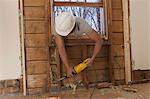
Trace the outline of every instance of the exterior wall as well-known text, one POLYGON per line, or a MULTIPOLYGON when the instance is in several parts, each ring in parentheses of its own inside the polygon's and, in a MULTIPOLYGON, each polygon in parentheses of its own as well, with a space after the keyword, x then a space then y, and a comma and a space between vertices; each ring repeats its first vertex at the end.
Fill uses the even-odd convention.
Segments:
POLYGON ((24 14, 25 32, 25 41, 26 59, 26 63, 27 81, 27 93, 31 94, 35 94, 39 93, 46 92, 46 91, 48 84, 47 85, 48 77, 47 73, 48 59, 48 40, 47 27, 45 27, 49 25, 46 25, 47 21, 46 20, 47 15, 45 8, 47 6, 46 3, 47 0, 24 0, 24 14))

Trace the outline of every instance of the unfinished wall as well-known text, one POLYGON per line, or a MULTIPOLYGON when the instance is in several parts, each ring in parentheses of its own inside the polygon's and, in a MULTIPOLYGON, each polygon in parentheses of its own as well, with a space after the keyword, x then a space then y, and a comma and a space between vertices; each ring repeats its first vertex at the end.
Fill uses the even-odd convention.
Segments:
MULTIPOLYGON (((49 74, 47 72, 49 68, 48 67, 48 53, 49 55, 48 47, 48 43, 47 26, 48 28, 46 16, 47 18, 47 12, 44 7, 48 4, 44 2, 48 1, 46 0, 24 0, 24 12, 25 32, 25 38, 26 44, 25 42, 26 52, 26 59, 27 79, 27 91, 32 94, 35 93, 40 93, 46 91, 46 88, 48 85, 47 81, 49 80, 48 78, 49 74)), ((113 40, 112 42, 113 46, 114 58, 114 65, 115 63, 113 70, 114 70, 115 80, 120 83, 124 83, 124 78, 125 80, 124 73, 124 59, 123 38, 123 31, 122 4, 121 0, 112 0, 112 6, 113 8, 112 12, 113 20, 112 32, 113 30, 112 36, 113 40)), ((107 81, 109 80, 108 73, 108 48, 107 46, 103 46, 103 48, 101 52, 98 56, 95 62, 94 67, 89 69, 88 73, 90 82, 95 82, 96 80, 101 81, 107 81)), ((83 47, 77 46, 69 46, 67 47, 67 51, 69 55, 69 60, 73 66, 87 57, 88 57, 92 54, 93 46, 94 45, 88 45, 83 47)), ((55 53, 53 49, 49 51, 54 54, 51 54, 50 60, 51 66, 57 65, 57 59, 54 58, 56 54, 55 53)), ((67 41, 69 45, 69 43, 71 41, 67 41)), ((63 64, 60 65, 63 67, 63 64)))
POLYGON ((48 0, 24 0, 24 14, 25 32, 25 41, 26 59, 26 64, 27 82, 27 92, 30 94, 40 93, 45 92, 48 85, 47 83, 48 79, 47 71, 48 61, 48 40, 47 27, 48 27, 46 18, 47 16, 47 14, 45 8, 46 7, 48 3, 45 2, 48 0))
MULTIPOLYGON (((125 70, 124 65, 125 67, 124 60, 124 50, 123 33, 123 17, 122 4, 122 0, 112 0, 112 42, 114 57, 114 61, 113 59, 114 64, 113 71, 114 69, 114 74, 116 82, 120 83, 124 83, 125 75, 125 70)), ((109 79, 109 73, 108 68, 109 70, 108 61, 108 46, 104 44, 102 49, 98 56, 97 56, 96 60, 94 64, 91 68, 88 69, 87 73, 89 82, 104 81, 108 81, 109 79)), ((69 46, 66 46, 69 58, 69 61, 71 64, 73 66, 79 63, 84 59, 87 57, 91 57, 93 49, 93 45, 89 45, 85 43, 85 45, 84 47, 79 44, 81 43, 74 45, 73 43, 71 46, 71 38, 67 38, 69 39, 64 43, 68 45, 69 46)), ((65 72, 64 67, 61 61, 60 63, 61 67, 60 71, 63 73, 65 72)), ((53 59, 52 58, 51 66, 53 66, 57 65, 57 62, 53 62, 57 60, 53 59)), ((51 56, 55 56, 54 54, 51 56)), ((76 42, 78 41, 73 41, 76 42)))

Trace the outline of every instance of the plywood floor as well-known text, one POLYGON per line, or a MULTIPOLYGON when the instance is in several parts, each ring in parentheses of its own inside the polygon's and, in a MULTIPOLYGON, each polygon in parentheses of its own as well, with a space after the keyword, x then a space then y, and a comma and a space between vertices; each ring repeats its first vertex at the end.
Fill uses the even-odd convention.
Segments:
MULTIPOLYGON (((131 88, 133 88, 137 89, 137 92, 133 93, 135 92, 129 92, 122 90, 122 88, 127 86, 123 85, 125 86, 115 86, 111 88, 99 89, 95 89, 94 94, 93 92, 93 97, 91 99, 150 99, 150 83, 145 83, 143 84, 136 84, 131 86, 131 88)), ((90 97, 91 94, 93 90, 93 88, 92 88, 88 90, 82 89, 78 89, 76 93, 77 94, 72 94, 72 92, 70 91, 66 91, 64 92, 63 90, 61 99, 90 99, 90 97)), ((51 99, 48 97, 53 96, 57 95, 56 94, 50 95, 52 94, 47 93, 47 94, 38 95, 34 96, 25 96, 27 97, 22 96, 19 94, 2 95, 1 94, 0 99, 51 99)))

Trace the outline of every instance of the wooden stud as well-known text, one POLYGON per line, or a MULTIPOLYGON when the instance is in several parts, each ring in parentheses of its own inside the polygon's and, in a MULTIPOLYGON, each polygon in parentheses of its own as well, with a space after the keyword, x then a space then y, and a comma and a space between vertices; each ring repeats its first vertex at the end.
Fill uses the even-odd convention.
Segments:
POLYGON ((50 34, 49 36, 50 32, 50 7, 49 9, 50 5, 50 0, 45 0, 45 30, 48 41, 47 39, 47 45, 48 55, 48 59, 47 72, 47 84, 46 82, 47 86, 46 84, 47 88, 46 87, 47 92, 48 92, 50 88, 50 79, 51 81, 50 76, 50 50, 49 46, 50 42, 51 38, 50 40, 50 34))
POLYGON ((113 50, 113 46, 111 40, 112 42, 112 28, 113 30, 112 23, 112 1, 111 0, 107 0, 107 3, 108 7, 107 5, 108 9, 108 17, 109 25, 108 23, 109 36, 109 40, 111 43, 111 45, 110 45, 108 50, 109 54, 109 60, 108 58, 109 62, 109 73, 110 81, 114 84, 115 84, 114 71, 113 70, 114 64, 113 59, 114 61, 113 57, 114 58, 113 50))
POLYGON ((131 55, 130 51, 131 53, 130 49, 131 49, 130 43, 130 39, 129 24, 129 11, 128 13, 129 9, 129 6, 128 5, 129 1, 127 0, 122 0, 123 4, 123 13, 124 11, 123 15, 124 19, 123 18, 124 22, 124 44, 125 48, 124 46, 125 60, 125 75, 126 79, 125 77, 126 83, 126 84, 131 81, 131 55))
POLYGON ((19 15, 20 14, 19 18, 20 18, 19 22, 20 20, 20 26, 21 40, 20 38, 21 44, 21 57, 22 71, 23 75, 21 76, 24 76, 20 79, 23 79, 22 86, 23 84, 23 95, 26 96, 27 92, 26 78, 26 68, 25 57, 26 59, 25 54, 25 44, 24 37, 25 33, 24 28, 24 23, 23 18, 24 20, 23 13, 23 0, 19 0, 20 11, 19 15))

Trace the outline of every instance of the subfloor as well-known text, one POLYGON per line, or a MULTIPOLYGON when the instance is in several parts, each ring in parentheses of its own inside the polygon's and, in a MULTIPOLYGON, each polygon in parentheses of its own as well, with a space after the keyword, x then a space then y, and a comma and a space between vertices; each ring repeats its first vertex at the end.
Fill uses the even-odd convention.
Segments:
POLYGON ((83 89, 77 89, 77 92, 74 94, 73 95, 71 91, 63 91, 61 94, 61 98, 49 98, 52 96, 57 96, 59 95, 55 94, 52 95, 48 93, 40 95, 36 95, 28 96, 24 97, 26 96, 21 96, 20 94, 16 94, 2 95, 1 94, 0 99, 150 99, 150 83, 144 83, 142 84, 135 84, 130 86, 130 87, 126 85, 118 86, 113 86, 109 88, 97 89, 91 88, 89 90, 83 89), (130 90, 124 90, 124 88, 128 88, 130 90), (94 91, 92 90, 94 89, 94 91), (93 92, 93 96, 92 94, 93 92))

